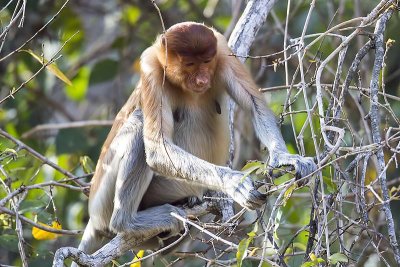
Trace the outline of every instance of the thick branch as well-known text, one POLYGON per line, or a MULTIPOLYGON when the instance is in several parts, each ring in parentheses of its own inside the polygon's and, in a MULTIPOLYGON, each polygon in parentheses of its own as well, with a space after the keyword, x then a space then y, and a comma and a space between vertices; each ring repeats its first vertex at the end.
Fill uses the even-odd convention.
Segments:
MULTIPOLYGON (((155 228, 153 229, 146 229, 146 231, 134 231, 128 234, 117 234, 110 242, 94 253, 90 255, 83 252, 75 248, 70 247, 66 247, 58 249, 55 254, 53 263, 53 267, 60 267, 64 266, 64 259, 71 258, 77 263, 83 266, 101 266, 105 265, 134 247, 138 246, 144 242, 164 232, 161 228, 155 228)), ((208 213, 210 208, 209 203, 206 202, 193 208, 184 210, 186 216, 198 217, 208 213)), ((176 221, 170 220, 170 229, 174 228, 176 221)))
MULTIPOLYGON (((228 44, 232 51, 239 56, 245 56, 249 54, 250 47, 254 40, 257 33, 265 21, 269 13, 277 0, 258 0, 248 2, 244 11, 236 25, 229 39, 228 44)), ((234 215, 233 202, 226 194, 219 192, 212 192, 211 195, 216 199, 218 199, 215 204, 221 212, 222 216, 222 221, 225 222, 234 215)), ((235 104, 231 99, 230 101, 229 114, 230 136, 229 161, 227 166, 232 167, 234 152, 234 128, 233 123, 235 104)), ((246 57, 239 57, 239 60, 244 61, 246 57)))
MULTIPOLYGON (((387 22, 393 13, 393 9, 388 9, 378 21, 374 31, 375 35, 375 43, 376 51, 374 64, 370 86, 371 93, 370 108, 370 112, 372 136, 374 143, 381 143, 380 124, 380 119, 378 103, 379 79, 383 64, 384 52, 384 34, 387 22)), ((387 185, 384 153, 382 147, 379 147, 376 154, 378 162, 378 177, 382 192, 383 203, 382 207, 385 214, 388 230, 389 240, 393 250, 397 265, 400 266, 400 253, 395 232, 395 228, 392 213, 390 207, 390 199, 387 185)))

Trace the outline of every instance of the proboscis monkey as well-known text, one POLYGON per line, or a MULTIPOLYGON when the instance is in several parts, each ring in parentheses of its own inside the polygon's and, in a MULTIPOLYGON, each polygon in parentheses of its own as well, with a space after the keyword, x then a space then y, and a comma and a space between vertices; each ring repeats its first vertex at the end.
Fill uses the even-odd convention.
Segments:
MULTIPOLYGON (((265 201, 265 197, 254 188, 251 178, 244 178, 244 173, 223 166, 227 163, 230 137, 228 126, 228 94, 243 109, 251 111, 255 130, 262 143, 268 148, 270 155, 269 164, 273 167, 292 165, 295 169, 297 177, 303 177, 315 171, 316 166, 312 158, 289 154, 273 114, 266 106, 256 84, 243 64, 232 56, 226 40, 220 33, 202 24, 191 22, 175 24, 162 35, 158 37, 153 45, 144 51, 141 57, 141 77, 137 87, 118 115, 103 147, 92 182, 89 200, 89 209, 90 219, 85 231, 79 248, 88 253, 94 252, 101 244, 101 231, 123 232, 136 231, 144 231, 158 226, 163 231, 167 220, 173 220, 170 215, 171 211, 182 212, 170 204, 192 196, 201 196, 206 189, 218 190, 226 193, 242 206, 251 209, 259 208, 265 201)), ((180 231, 178 222, 176 229, 164 229, 172 234, 180 231)))

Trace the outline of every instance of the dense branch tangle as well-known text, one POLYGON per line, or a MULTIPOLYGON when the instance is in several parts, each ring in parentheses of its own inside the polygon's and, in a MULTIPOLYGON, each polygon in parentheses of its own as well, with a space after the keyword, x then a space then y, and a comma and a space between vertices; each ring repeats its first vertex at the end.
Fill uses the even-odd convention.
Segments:
MULTIPOLYGON (((399 266, 400 258, 391 210, 389 204, 390 199, 387 187, 386 179, 388 167, 394 160, 385 163, 383 152, 384 142, 381 137, 380 128, 379 110, 387 112, 390 123, 394 123, 394 127, 398 127, 398 121, 390 106, 384 91, 379 93, 385 100, 385 104, 380 104, 378 96, 379 84, 385 85, 379 78, 379 74, 383 66, 383 36, 386 24, 395 8, 396 1, 381 1, 365 18, 357 19, 361 23, 348 36, 342 35, 336 49, 316 65, 315 80, 305 81, 306 71, 302 66, 307 50, 303 50, 299 55, 299 71, 302 79, 299 84, 301 89, 305 90, 308 84, 315 84, 316 90, 316 105, 306 104, 310 101, 305 98, 306 108, 310 118, 310 111, 317 110, 319 122, 321 128, 323 149, 319 161, 319 166, 330 166, 334 181, 339 184, 338 193, 324 195, 324 181, 320 175, 322 206, 313 206, 310 224, 318 223, 311 233, 306 258, 311 251, 317 255, 326 254, 328 259, 332 253, 329 246, 333 243, 332 234, 337 235, 340 251, 352 258, 351 248, 355 245, 345 246, 347 229, 359 229, 360 233, 363 233, 365 225, 371 226, 368 230, 368 235, 381 239, 380 233, 376 232, 368 216, 373 201, 365 196, 366 192, 373 189, 365 185, 367 170, 366 166, 369 160, 374 163, 377 173, 376 181, 379 181, 383 196, 373 193, 382 204, 387 223, 388 239, 385 244, 371 240, 372 247, 378 250, 378 246, 391 246, 395 261, 399 266), (369 90, 359 90, 361 98, 357 100, 354 94, 349 94, 349 88, 352 82, 357 76, 362 61, 368 53, 372 54, 374 48, 376 49, 375 60, 372 70, 369 90), (347 101, 353 102, 360 113, 360 118, 367 134, 365 138, 359 137, 343 111, 347 101), (342 209, 347 195, 345 184, 350 184, 350 188, 361 202, 354 203, 364 217, 351 221, 342 209), (368 27, 376 25, 375 32, 358 51, 354 58, 348 53, 349 46, 360 33, 368 27), (362 167, 359 172, 359 168, 352 168, 352 172, 346 172, 342 165, 347 161, 341 160, 354 154, 359 154, 351 164, 362 167), (328 78, 327 69, 334 75, 332 91, 326 90, 327 94, 324 94, 323 87, 324 79, 328 78), (342 85, 343 67, 345 59, 350 57, 353 61, 342 85), (327 220, 328 212, 339 215, 336 225, 327 220), (329 68, 329 64, 338 56, 336 72, 329 68), (370 112, 364 112, 361 101, 370 103, 370 112), (352 138, 351 144, 344 143, 345 135, 352 138), (324 105, 323 97, 329 100, 329 106, 324 105), (354 179, 362 184, 350 182, 354 179), (371 92, 370 96, 364 92, 371 92), (322 241, 325 235, 325 243, 322 241), (330 202, 325 201, 330 198, 330 202), (366 142, 370 142, 363 146, 366 142)), ((317 44, 313 40, 308 46, 304 45, 304 37, 296 40, 300 47, 310 48, 310 44, 317 44)), ((397 147, 399 143, 398 139, 393 139, 391 146, 397 147)), ((312 129, 312 121, 308 121, 314 138, 318 136, 312 129)), ((358 77, 357 88, 363 87, 360 83, 362 77, 358 77)), ((396 157, 397 152, 395 148, 392 160, 396 157)), ((378 253, 381 259, 388 260, 378 253)), ((314 190, 317 200, 319 195, 314 190)), ((317 37, 329 35, 324 33, 317 37)), ((318 155, 318 145, 315 146, 318 155)), ((354 118, 354 114, 350 115, 354 118)))

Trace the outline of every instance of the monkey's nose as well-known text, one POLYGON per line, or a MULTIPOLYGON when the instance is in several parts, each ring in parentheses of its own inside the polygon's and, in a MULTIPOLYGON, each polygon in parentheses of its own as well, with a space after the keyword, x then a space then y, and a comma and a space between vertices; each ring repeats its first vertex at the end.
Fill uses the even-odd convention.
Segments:
POLYGON ((197 78, 196 81, 196 85, 200 87, 202 87, 206 85, 207 85, 208 81, 208 79, 204 78, 197 78))

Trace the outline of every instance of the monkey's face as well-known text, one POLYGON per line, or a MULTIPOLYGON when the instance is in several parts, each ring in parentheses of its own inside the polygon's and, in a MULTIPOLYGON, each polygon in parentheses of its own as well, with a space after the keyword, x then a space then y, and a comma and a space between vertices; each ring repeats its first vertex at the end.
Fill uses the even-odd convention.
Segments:
POLYGON ((183 80, 182 89, 188 91, 201 94, 207 91, 211 87, 212 81, 214 75, 215 67, 215 60, 212 56, 212 58, 203 58, 197 59, 189 58, 181 61, 181 67, 183 80))

